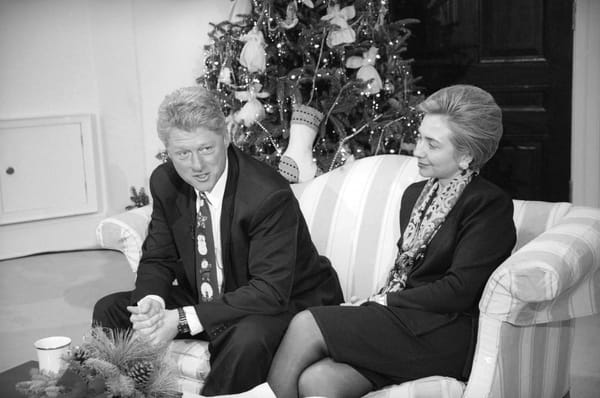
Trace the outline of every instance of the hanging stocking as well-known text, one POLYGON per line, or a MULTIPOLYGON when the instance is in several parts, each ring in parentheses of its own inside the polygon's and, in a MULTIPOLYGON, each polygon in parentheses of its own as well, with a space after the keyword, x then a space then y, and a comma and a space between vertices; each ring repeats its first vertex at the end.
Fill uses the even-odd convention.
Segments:
POLYGON ((318 169, 313 157, 312 149, 315 138, 318 132, 319 126, 324 117, 323 113, 311 107, 304 105, 294 107, 290 127, 290 136, 288 145, 286 150, 283 154, 279 166, 279 172, 292 183, 308 181, 316 176, 318 169))

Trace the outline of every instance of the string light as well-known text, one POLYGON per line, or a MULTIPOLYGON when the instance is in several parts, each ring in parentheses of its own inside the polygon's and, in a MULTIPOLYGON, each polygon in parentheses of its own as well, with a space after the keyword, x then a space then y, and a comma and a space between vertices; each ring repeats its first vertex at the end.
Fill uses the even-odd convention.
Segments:
POLYGON ((249 18, 239 24, 218 24, 210 35, 210 42, 203 52, 205 61, 204 76, 198 79, 198 83, 217 92, 227 114, 233 114, 243 105, 234 99, 234 91, 245 91, 251 82, 260 82, 271 97, 261 100, 267 116, 262 125, 238 131, 239 140, 248 150, 252 151, 268 162, 276 161, 289 136, 287 128, 293 107, 301 103, 317 106, 325 115, 320 134, 313 148, 313 160, 326 169, 333 152, 341 151, 333 160, 337 165, 353 156, 369 156, 383 151, 393 153, 404 135, 411 136, 418 122, 412 115, 407 103, 416 103, 423 94, 420 90, 413 90, 414 80, 411 73, 410 62, 401 55, 406 49, 406 40, 410 34, 408 27, 381 23, 387 18, 389 0, 370 0, 354 3, 356 10, 355 24, 356 42, 330 47, 323 45, 328 31, 320 31, 322 24, 318 23, 324 8, 310 8, 301 0, 296 1, 300 23, 287 28, 280 24, 286 17, 286 8, 290 2, 277 2, 273 0, 252 0, 253 10, 249 18), (346 58, 357 54, 370 44, 382 50, 376 56, 376 67, 384 83, 377 93, 367 95, 373 84, 357 84, 355 80, 356 71, 346 69, 346 58), (263 32, 267 51, 266 72, 252 73, 239 65, 238 59, 242 45, 238 39, 254 26, 263 32), (383 128, 387 121, 401 115, 406 116, 409 122, 383 128), (231 83, 226 79, 227 73, 226 67, 231 69, 231 83), (264 133, 269 129, 270 135, 264 133))

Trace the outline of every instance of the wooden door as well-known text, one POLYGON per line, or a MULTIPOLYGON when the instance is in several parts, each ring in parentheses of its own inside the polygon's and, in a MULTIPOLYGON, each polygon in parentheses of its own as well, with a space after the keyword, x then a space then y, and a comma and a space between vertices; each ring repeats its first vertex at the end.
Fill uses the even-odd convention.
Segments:
POLYGON ((508 191, 514 198, 530 200, 570 201, 571 92, 572 58, 572 34, 573 0, 399 0, 390 2, 390 11, 392 18, 416 17, 422 21, 413 27, 413 36, 408 43, 408 54, 415 59, 413 74, 422 77, 420 84, 427 95, 446 85, 458 83, 474 84, 487 90, 494 96, 503 110, 504 135, 497 153, 481 173, 508 191))

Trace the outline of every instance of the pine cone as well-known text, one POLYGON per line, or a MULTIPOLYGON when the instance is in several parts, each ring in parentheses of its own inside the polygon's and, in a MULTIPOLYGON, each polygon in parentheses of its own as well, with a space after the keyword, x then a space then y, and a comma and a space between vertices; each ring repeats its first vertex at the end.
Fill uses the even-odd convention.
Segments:
POLYGON ((87 360, 90 356, 90 353, 78 346, 73 350, 73 360, 78 361, 76 362, 82 363, 87 360))
POLYGON ((127 373, 135 382, 136 388, 140 389, 144 387, 148 382, 153 372, 154 368, 153 364, 148 361, 140 361, 142 362, 137 362, 130 367, 127 373))

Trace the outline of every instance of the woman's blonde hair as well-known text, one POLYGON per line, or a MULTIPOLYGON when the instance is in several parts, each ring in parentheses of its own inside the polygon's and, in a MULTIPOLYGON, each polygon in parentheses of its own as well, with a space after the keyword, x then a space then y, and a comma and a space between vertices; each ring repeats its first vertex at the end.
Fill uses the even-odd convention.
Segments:
POLYGON ((495 101, 491 94, 478 87, 470 85, 453 85, 439 90, 432 94, 419 105, 418 109, 425 114, 434 114, 446 116, 449 127, 452 132, 451 140, 459 154, 469 154, 473 158, 468 168, 475 170, 480 170, 496 151, 503 132, 502 113, 500 108, 495 101))

